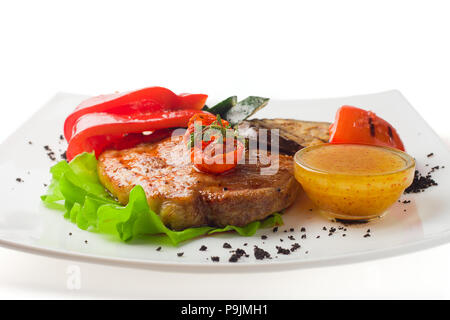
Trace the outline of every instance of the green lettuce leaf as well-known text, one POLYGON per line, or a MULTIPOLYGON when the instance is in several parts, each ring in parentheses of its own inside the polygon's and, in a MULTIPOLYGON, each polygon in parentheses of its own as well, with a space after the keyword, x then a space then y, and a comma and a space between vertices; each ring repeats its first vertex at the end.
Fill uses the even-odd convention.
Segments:
POLYGON ((47 207, 64 211, 64 217, 77 225, 80 229, 113 235, 124 241, 129 241, 137 236, 162 234, 167 236, 175 246, 181 242, 201 236, 221 232, 235 231, 242 236, 253 236, 258 229, 284 224, 281 215, 276 213, 262 221, 255 221, 243 227, 227 226, 223 228, 205 227, 188 228, 181 231, 173 231, 165 226, 157 213, 150 209, 145 193, 142 187, 138 185, 131 190, 128 204, 124 206, 118 203, 107 191, 99 181, 97 171, 97 161, 94 155, 90 153, 83 153, 75 158, 69 163, 63 160, 51 168, 52 180, 47 193, 40 198, 47 207))

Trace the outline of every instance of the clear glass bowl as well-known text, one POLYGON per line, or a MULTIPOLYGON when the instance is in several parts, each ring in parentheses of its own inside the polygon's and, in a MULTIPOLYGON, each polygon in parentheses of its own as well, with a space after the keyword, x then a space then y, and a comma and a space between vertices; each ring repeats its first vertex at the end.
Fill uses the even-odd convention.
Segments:
MULTIPOLYGON (((305 163, 305 154, 319 148, 327 148, 331 146, 341 148, 345 148, 352 145, 341 144, 341 145, 322 144, 301 149, 294 156, 295 176, 302 186, 307 195, 320 210, 322 214, 332 219, 353 220, 370 220, 381 217, 392 204, 397 201, 406 188, 412 183, 414 177, 415 161, 411 156, 399 150, 392 148, 356 145, 362 148, 380 148, 404 160, 404 165, 397 170, 372 172, 368 174, 356 173, 337 173, 332 170, 316 169, 305 163)), ((359 161, 357 155, 349 161, 359 161)))

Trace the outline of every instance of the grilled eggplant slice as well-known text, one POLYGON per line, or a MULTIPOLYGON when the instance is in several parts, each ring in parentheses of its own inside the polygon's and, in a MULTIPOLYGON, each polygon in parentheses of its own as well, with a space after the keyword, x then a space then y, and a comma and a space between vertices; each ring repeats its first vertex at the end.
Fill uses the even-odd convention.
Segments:
MULTIPOLYGON (((271 134, 270 129, 279 129, 279 152, 283 154, 292 155, 296 152, 304 147, 325 143, 327 143, 329 139, 329 129, 330 123, 326 122, 316 122, 288 119, 254 119, 241 122, 238 127, 239 133, 242 136, 249 139, 255 139, 258 135, 259 129, 268 129, 267 146, 270 151, 271 134)), ((265 146, 259 146, 260 148, 265 146)))

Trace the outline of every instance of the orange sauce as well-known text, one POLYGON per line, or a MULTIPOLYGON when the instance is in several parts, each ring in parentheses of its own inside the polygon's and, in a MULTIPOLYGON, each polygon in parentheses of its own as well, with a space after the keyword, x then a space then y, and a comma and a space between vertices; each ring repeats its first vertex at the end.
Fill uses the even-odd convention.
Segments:
POLYGON ((295 175, 309 197, 327 217, 351 220, 368 220, 382 216, 388 207, 392 205, 412 182, 415 166, 414 159, 405 153, 391 148, 362 145, 338 144, 326 144, 302 149, 295 156, 295 175))

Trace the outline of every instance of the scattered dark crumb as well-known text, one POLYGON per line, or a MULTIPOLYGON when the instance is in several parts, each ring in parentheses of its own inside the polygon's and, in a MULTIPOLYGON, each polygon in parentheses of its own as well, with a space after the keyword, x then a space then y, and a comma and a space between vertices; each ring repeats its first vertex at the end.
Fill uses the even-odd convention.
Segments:
POLYGON ((274 232, 274 233, 278 231, 278 227, 274 227, 272 231, 274 232))
POLYGON ((21 178, 16 178, 16 181, 20 183, 24 182, 25 181, 21 178))
POLYGON ((226 187, 224 187, 223 190, 226 191, 229 189, 226 187))
POLYGON ((364 238, 370 237, 371 235, 367 233, 367 234, 364 235, 364 238))
POLYGON ((199 251, 206 251, 207 249, 208 248, 204 245, 202 245, 199 249, 199 251))
POLYGON ((288 230, 284 230, 285 234, 288 230))
POLYGON ((290 228, 289 232, 290 230, 290 232, 294 232, 294 228, 290 228))
POLYGON ((64 136, 61 134, 59 137, 60 140, 64 140, 64 136))
POLYGON ((402 211, 406 212, 408 210, 405 209, 402 211))
POLYGON ((233 262, 233 263, 238 261, 242 256, 248 257, 249 255, 242 249, 238 249, 240 248, 236 249, 230 258, 229 257, 229 262, 233 262))
POLYGON ((305 254, 308 254, 309 252, 310 251, 305 251, 305 254))
POLYGON ((28 144, 31 145, 34 143, 32 141, 28 141, 28 144))
POLYGON ((295 244, 292 244, 290 251, 293 252, 300 248, 301 246, 297 243, 293 243, 295 244))
POLYGON ((306 239, 306 234, 303 234, 301 237, 301 239, 306 239))
POLYGON ((316 239, 320 238, 320 235, 319 235, 315 237, 317 238, 316 239))
POLYGON ((279 188, 277 188, 277 192, 281 192, 281 189, 279 188))
POLYGON ((84 241, 86 245, 88 242, 87 240, 84 241))
POLYGON ((292 235, 291 235, 287 237, 291 240, 295 240, 294 236, 292 235))
POLYGON ((261 238, 263 240, 267 239, 267 236, 266 235, 262 235, 261 238))
POLYGON ((178 258, 179 257, 182 257, 184 254, 184 252, 181 252, 177 253, 178 258))
POLYGON ((328 236, 332 236, 334 234, 330 232, 328 235, 328 236))
POLYGON ((280 238, 280 242, 283 242, 284 240, 280 238))
POLYGON ((69 236, 72 236, 72 234, 73 233, 69 232, 69 236))
POLYGON ((329 231, 332 233, 334 233, 336 230, 336 228, 332 227, 331 227, 329 231))
POLYGON ((42 185, 45 187, 49 186, 45 183, 42 185))
POLYGON ((157 248, 156 251, 161 251, 162 247, 161 246, 157 248))
POLYGON ((326 231, 328 229, 324 226, 322 229, 322 230, 326 231))
POLYGON ((433 156, 434 154, 435 153, 431 153, 427 155, 428 158, 433 156))
POLYGON ((271 259, 271 257, 270 253, 256 246, 254 246, 254 255, 257 260, 262 260, 266 258, 269 259, 271 259))
POLYGON ((346 237, 346 236, 345 232, 343 235, 342 233, 342 237, 346 237))
POLYGON ((60 156, 62 158, 60 159, 67 160, 67 155, 65 150, 60 156))
POLYGON ((431 178, 430 174, 425 175, 427 176, 422 176, 417 169, 415 172, 414 179, 412 183, 404 192, 405 194, 422 192, 426 189, 432 186, 437 186, 438 184, 431 178))
POLYGON ((411 200, 405 200, 401 203, 406 204, 411 203, 411 200))
POLYGON ((217 256, 212 256, 211 259, 213 262, 219 262, 220 260, 221 259, 217 256))
POLYGON ((278 250, 277 253, 280 254, 288 255, 292 252, 288 249, 286 249, 279 246, 276 246, 277 250, 278 250))
POLYGON ((224 243, 223 246, 223 248, 229 249, 233 247, 228 243, 224 243))
POLYGON ((369 229, 365 232, 370 233, 372 231, 369 229))
POLYGON ((247 246, 248 244, 249 243, 244 243, 243 246, 247 246))
POLYGON ((306 231, 305 227, 302 227, 300 231, 302 232, 306 232, 306 231))

